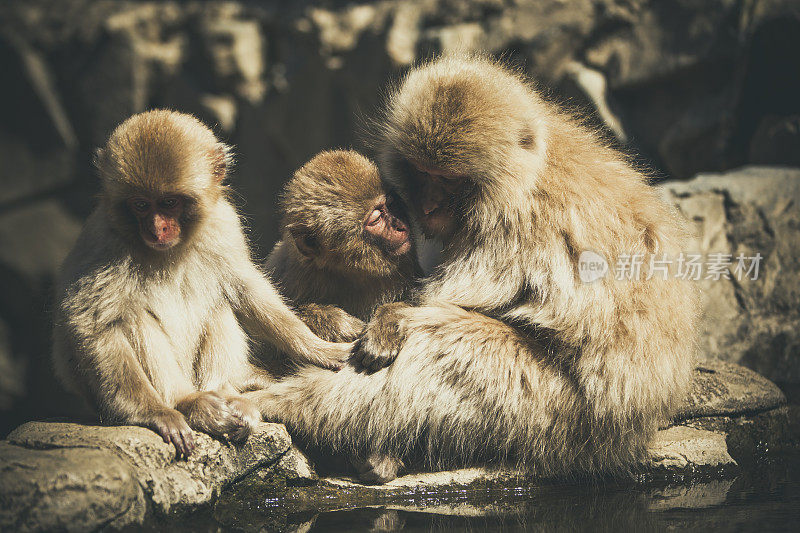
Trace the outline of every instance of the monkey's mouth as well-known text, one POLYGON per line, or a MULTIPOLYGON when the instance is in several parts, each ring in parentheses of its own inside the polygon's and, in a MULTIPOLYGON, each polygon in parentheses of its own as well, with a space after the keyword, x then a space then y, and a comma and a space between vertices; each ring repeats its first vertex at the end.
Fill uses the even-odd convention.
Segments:
POLYGON ((451 209, 445 206, 436 206, 435 208, 429 209, 423 209, 420 218, 421 225, 426 237, 435 237, 447 233, 449 230, 453 220, 453 213, 451 209))
POLYGON ((159 251, 164 251, 169 249, 177 245, 180 240, 180 237, 176 237, 170 240, 161 242, 146 232, 142 231, 141 230, 140 235, 145 245, 154 250, 159 251))

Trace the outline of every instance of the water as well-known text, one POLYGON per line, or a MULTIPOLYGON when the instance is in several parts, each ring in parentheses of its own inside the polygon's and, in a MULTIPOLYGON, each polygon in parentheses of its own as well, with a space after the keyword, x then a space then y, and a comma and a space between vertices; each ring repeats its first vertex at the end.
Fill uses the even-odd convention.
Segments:
POLYGON ((326 532, 347 531, 437 531, 651 531, 674 530, 703 531, 800 531, 800 453, 793 452, 760 460, 734 477, 675 482, 573 484, 553 483, 532 486, 460 490, 432 493, 420 492, 358 508, 358 495, 352 495, 351 503, 342 505, 337 496, 303 492, 309 489, 289 489, 282 497, 268 498, 256 488, 249 494, 237 494, 234 499, 222 499, 213 510, 197 515, 183 525, 193 530, 300 531, 326 532), (325 510, 326 505, 339 509, 325 510))

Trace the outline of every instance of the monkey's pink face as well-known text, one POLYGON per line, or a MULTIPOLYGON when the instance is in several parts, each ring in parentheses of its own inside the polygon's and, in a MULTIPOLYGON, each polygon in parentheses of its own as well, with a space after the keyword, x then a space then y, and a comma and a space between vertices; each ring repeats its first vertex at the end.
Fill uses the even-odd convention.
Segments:
POLYGON ((364 221, 364 230, 376 239, 381 248, 391 255, 398 256, 406 254, 411 248, 411 240, 408 224, 403 220, 403 216, 395 204, 392 198, 383 195, 378 198, 364 221))
POLYGON ((146 245, 152 249, 162 251, 171 248, 180 242, 181 236, 181 225, 180 220, 187 200, 180 196, 172 196, 154 197, 141 195, 129 198, 127 204, 129 209, 138 222, 140 236, 146 245))
POLYGON ((465 177, 436 169, 425 167, 412 162, 412 165, 416 171, 413 178, 412 201, 425 234, 429 237, 446 237, 451 236, 455 228, 455 201, 464 184, 465 177))

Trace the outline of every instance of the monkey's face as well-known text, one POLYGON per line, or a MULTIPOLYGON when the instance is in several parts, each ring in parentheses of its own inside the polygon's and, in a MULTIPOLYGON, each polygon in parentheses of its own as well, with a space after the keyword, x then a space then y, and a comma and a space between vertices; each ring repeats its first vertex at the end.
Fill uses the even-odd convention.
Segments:
POLYGON ((371 208, 363 223, 365 240, 371 241, 388 255, 398 257, 409 253, 411 249, 411 240, 409 228, 398 200, 393 196, 382 195, 374 200, 371 208))
POLYGON ((111 135, 105 147, 97 152, 96 165, 103 183, 102 201, 111 228, 127 245, 137 249, 152 250, 160 253, 184 247, 197 233, 197 229, 211 220, 207 215, 225 194, 225 180, 229 156, 228 147, 218 142, 211 131, 193 117, 169 111, 156 110, 136 115, 123 122, 111 135))
POLYGON ((401 201, 392 195, 377 192, 368 199, 351 197, 340 190, 340 195, 333 201, 326 203, 324 212, 313 209, 306 211, 302 222, 287 223, 287 227, 297 249, 319 268, 330 269, 345 273, 379 277, 410 274, 413 270, 414 260, 412 240, 407 216, 401 201))
POLYGON ((466 177, 413 163, 409 163, 408 190, 416 217, 420 224, 426 237, 430 237, 446 239, 452 236, 456 229, 461 200, 464 195, 467 181, 466 177))
POLYGON ((282 203, 285 226, 298 251, 319 268, 333 270, 349 275, 358 274, 369 277, 384 277, 411 275, 414 271, 415 261, 409 223, 405 207, 400 199, 384 190, 376 167, 371 161, 356 152, 338 150, 319 154, 296 172, 292 180, 287 184, 282 203))
POLYGON ((171 248, 179 243, 181 239, 181 220, 188 202, 186 197, 175 195, 160 196, 148 195, 136 195, 129 198, 126 203, 126 207, 137 223, 139 235, 146 246, 154 250, 163 251, 171 248))
POLYGON ((388 100, 385 119, 381 125, 379 141, 383 174, 391 187, 401 191, 408 202, 414 220, 426 235, 448 241, 462 228, 475 221, 477 205, 489 195, 496 201, 516 193, 523 176, 517 169, 530 167, 526 161, 543 151, 540 132, 538 103, 532 100, 524 84, 516 75, 497 66, 489 60, 466 61, 449 56, 413 70, 388 100))

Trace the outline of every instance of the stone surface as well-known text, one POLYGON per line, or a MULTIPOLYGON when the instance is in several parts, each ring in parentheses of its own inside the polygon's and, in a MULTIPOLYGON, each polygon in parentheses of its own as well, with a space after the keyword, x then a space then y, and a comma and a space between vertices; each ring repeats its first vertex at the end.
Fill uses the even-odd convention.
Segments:
POLYGON ((52 530, 78 531, 95 529, 105 526, 119 526, 144 520, 145 512, 143 492, 130 467, 125 461, 105 451, 94 448, 57 449, 35 451, 2 442, 0 448, 0 528, 7 531, 52 530))
POLYGON ((699 338, 701 357, 716 357, 742 364, 776 381, 800 382, 800 241, 800 170, 786 168, 748 167, 723 174, 704 174, 686 182, 669 182, 661 187, 694 226, 696 237, 687 252, 702 254, 704 259, 711 259, 711 253, 730 254, 729 279, 702 279, 697 282, 701 290, 704 309, 699 338), (761 254, 757 280, 736 274, 737 256, 754 257, 761 254))
POLYGON ((286 482, 293 485, 304 485, 313 483, 319 479, 313 465, 305 453, 293 445, 280 459, 270 471, 262 470, 258 473, 267 476, 277 474, 285 478, 286 482))
POLYGON ((656 437, 650 448, 650 459, 647 468, 658 471, 679 472, 702 468, 716 469, 727 466, 736 466, 735 462, 728 452, 725 433, 696 429, 680 426, 675 426, 658 432, 656 437))
POLYGON ((55 528, 82 530, 109 525, 118 526, 142 522, 147 513, 159 516, 196 509, 214 500, 225 486, 259 468, 273 465, 290 449, 291 439, 282 425, 265 423, 240 447, 218 441, 204 434, 195 433, 197 448, 188 460, 176 460, 173 447, 164 443, 158 435, 145 428, 124 426, 112 427, 88 426, 72 423, 30 422, 14 430, 0 446, 0 524, 8 524, 23 529, 49 530, 55 528))
MULTIPOLYGON (((79 530, 140 524, 201 508, 223 496, 214 506, 215 519, 229 526, 247 529, 257 524, 289 523, 287 513, 295 515, 357 506, 380 505, 391 509, 461 516, 513 512, 523 491, 534 491, 538 480, 504 468, 476 467, 437 472, 411 472, 381 486, 366 486, 349 477, 318 477, 310 460, 292 444, 284 426, 264 423, 243 447, 234 447, 196 432, 197 449, 188 461, 176 461, 173 448, 148 429, 137 427, 109 427, 53 422, 30 422, 14 430, 0 445, 0 528, 26 530, 74 529, 79 530), (466 493, 498 493, 482 503, 460 501, 466 493), (265 506, 254 513, 251 502, 265 500, 265 506), (505 493, 509 487, 522 487, 511 495, 505 493), (235 482, 235 486, 224 494, 221 489, 235 482)), ((677 425, 660 430, 650 448, 649 459, 637 469, 643 479, 709 479, 721 482, 668 489, 655 496, 659 508, 672 508, 690 500, 699 506, 714 505, 727 491, 724 480, 742 464, 752 462, 765 451, 800 445, 800 414, 796 406, 784 406, 785 399, 771 382, 740 366, 720 361, 706 361, 697 366, 692 391, 677 425)), ((390 524, 397 515, 375 516, 375 524, 390 524)))
POLYGON ((681 419, 716 416, 732 416, 769 410, 777 407, 786 402, 785 396, 775 384, 762 376, 742 366, 715 359, 709 359, 698 364, 695 369, 690 394, 676 418, 681 419))

